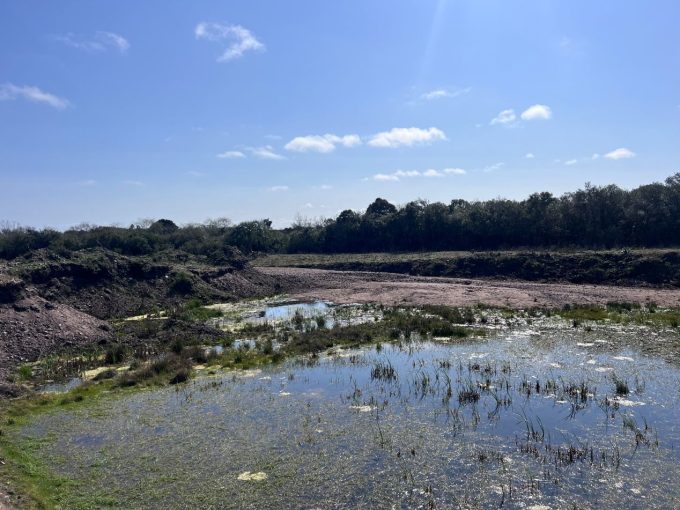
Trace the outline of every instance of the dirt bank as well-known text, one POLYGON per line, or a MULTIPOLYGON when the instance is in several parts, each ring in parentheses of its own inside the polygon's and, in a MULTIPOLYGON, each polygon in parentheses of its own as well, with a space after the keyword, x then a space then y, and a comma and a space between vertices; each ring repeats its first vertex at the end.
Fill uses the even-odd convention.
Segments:
POLYGON ((359 302, 377 302, 390 305, 399 304, 412 305, 435 304, 454 306, 468 306, 480 304, 514 308, 523 308, 535 306, 548 307, 561 307, 567 304, 605 304, 609 302, 654 302, 661 306, 680 306, 680 290, 614 286, 540 283, 517 281, 492 281, 436 277, 418 277, 388 273, 349 271, 339 271, 299 268, 261 267, 260 271, 277 279, 284 288, 295 297, 302 299, 324 299, 340 303, 359 302))
POLYGON ((348 271, 386 272, 418 276, 458 278, 476 278, 515 281, 521 280, 542 283, 569 283, 636 287, 641 286, 653 287, 680 288, 680 252, 676 249, 640 249, 636 250, 526 251, 471 252, 376 253, 342 254, 325 255, 321 254, 269 255, 254 261, 255 265, 265 267, 296 267, 348 271))

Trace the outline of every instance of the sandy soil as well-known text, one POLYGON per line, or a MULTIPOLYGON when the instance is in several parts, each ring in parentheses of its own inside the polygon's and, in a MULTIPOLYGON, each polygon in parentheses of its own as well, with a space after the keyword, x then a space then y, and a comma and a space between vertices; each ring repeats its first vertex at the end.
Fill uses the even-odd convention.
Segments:
POLYGON ((655 288, 538 283, 518 281, 498 281, 431 277, 419 277, 390 273, 321 270, 301 268, 261 267, 259 271, 279 279, 283 286, 292 296, 302 299, 323 299, 339 303, 360 302, 376 302, 391 305, 397 304, 412 305, 435 304, 454 306, 467 306, 479 304, 515 308, 522 308, 534 306, 549 307, 561 307, 566 304, 605 304, 609 302, 654 302, 660 306, 680 306, 680 290, 654 289, 655 288))

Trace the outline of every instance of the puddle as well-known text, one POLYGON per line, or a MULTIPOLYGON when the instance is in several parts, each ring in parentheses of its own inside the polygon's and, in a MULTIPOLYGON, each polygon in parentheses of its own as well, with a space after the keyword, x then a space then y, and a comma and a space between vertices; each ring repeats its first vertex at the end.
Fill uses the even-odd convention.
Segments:
POLYGON ((37 390, 44 393, 64 393, 76 388, 84 381, 79 377, 75 377, 63 382, 58 382, 48 383, 38 387, 37 390))
POLYGON ((18 442, 28 441, 51 470, 76 482, 77 489, 61 503, 72 508, 83 495, 103 497, 113 506, 140 508, 223 507, 226 501, 234 508, 494 508, 527 509, 589 508, 674 509, 680 489, 676 469, 680 460, 680 391, 680 369, 672 363, 618 344, 611 332, 589 332, 587 343, 596 344, 583 351, 583 331, 538 328, 493 332, 483 341, 446 342, 408 341, 311 358, 300 358, 260 370, 198 378, 185 385, 108 397, 65 410, 36 415, 30 423, 14 433, 18 442), (628 393, 618 395, 615 380, 627 382, 628 393))
POLYGON ((378 308, 355 304, 336 305, 329 302, 317 300, 308 302, 286 301, 269 301, 221 304, 211 305, 205 308, 219 310, 225 315, 209 322, 222 329, 236 331, 248 326, 260 326, 265 325, 280 329, 312 330, 320 327, 325 328, 353 325, 380 320, 383 314, 378 308))
POLYGON ((273 304, 266 307, 261 318, 263 321, 271 321, 282 320, 289 321, 293 319, 297 314, 305 318, 312 318, 318 316, 325 316, 330 308, 329 303, 322 301, 308 302, 310 303, 301 302, 285 304, 273 304))

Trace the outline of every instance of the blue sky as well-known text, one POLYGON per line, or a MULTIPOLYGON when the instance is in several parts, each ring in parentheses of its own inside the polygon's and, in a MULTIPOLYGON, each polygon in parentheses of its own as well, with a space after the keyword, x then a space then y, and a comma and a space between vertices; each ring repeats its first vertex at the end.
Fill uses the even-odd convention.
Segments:
POLYGON ((6 0, 0 4, 0 218, 28 225, 64 228, 82 222, 128 224, 141 218, 169 217, 180 223, 225 216, 237 221, 268 217, 278 226, 288 225, 298 214, 311 218, 335 216, 341 208, 363 209, 378 195, 398 204, 419 198, 447 202, 453 199, 522 198, 535 191, 547 190, 559 194, 584 185, 615 183, 625 187, 661 180, 680 169, 680 4, 675 0, 521 0, 364 0, 332 2, 308 0, 192 1, 6 0))

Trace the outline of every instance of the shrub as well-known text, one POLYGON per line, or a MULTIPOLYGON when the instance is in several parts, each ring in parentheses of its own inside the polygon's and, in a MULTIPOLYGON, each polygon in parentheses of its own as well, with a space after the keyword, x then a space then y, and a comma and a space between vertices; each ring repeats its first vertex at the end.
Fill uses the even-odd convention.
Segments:
POLYGON ((106 350, 105 355, 105 363, 109 365, 122 363, 121 362, 125 359, 126 353, 125 347, 120 344, 116 344, 111 346, 106 350))
POLYGON ((170 285, 170 290, 172 293, 184 295, 188 294, 192 292, 194 287, 190 275, 184 272, 178 272, 173 275, 170 285))

